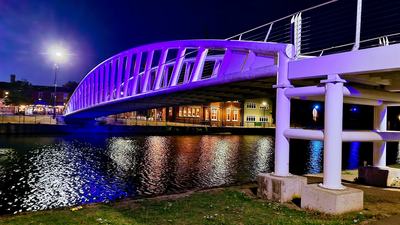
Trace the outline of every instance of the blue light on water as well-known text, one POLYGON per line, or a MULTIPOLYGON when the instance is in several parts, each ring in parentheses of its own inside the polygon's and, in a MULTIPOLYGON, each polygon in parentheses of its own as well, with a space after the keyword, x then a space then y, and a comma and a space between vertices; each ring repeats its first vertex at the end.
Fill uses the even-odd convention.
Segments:
POLYGON ((308 163, 307 164, 307 169, 306 173, 310 174, 314 174, 321 173, 322 171, 322 164, 323 154, 322 156, 323 150, 323 142, 321 141, 310 141, 309 146, 308 146, 310 154, 308 163))
POLYGON ((348 161, 349 165, 348 164, 348 169, 354 169, 358 168, 359 156, 359 154, 360 142, 351 142, 350 145, 350 149, 348 161))

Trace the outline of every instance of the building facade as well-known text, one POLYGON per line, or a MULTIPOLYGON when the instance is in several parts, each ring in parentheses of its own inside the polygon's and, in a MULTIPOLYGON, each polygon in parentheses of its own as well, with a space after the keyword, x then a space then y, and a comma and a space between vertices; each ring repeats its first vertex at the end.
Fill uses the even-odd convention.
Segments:
MULTIPOLYGON (((0 82, 0 114, 10 114, 21 113, 29 115, 34 114, 38 114, 45 115, 54 113, 54 98, 55 94, 53 86, 46 86, 32 85, 25 81, 15 81, 15 75, 10 75, 10 82, 0 82), (7 98, 12 90, 20 90, 26 92, 30 99, 31 104, 11 105, 6 105, 5 103, 7 98), (21 88, 25 85, 29 85, 29 88, 21 88)), ((63 110, 71 95, 74 90, 69 88, 57 87, 56 106, 56 111, 58 115, 62 114, 63 110)))
POLYGON ((261 98, 257 99, 248 99, 244 101, 243 108, 244 112, 243 119, 244 126, 253 127, 261 126, 264 127, 271 127, 273 123, 274 123, 272 114, 273 112, 272 106, 272 102, 270 98, 261 98))

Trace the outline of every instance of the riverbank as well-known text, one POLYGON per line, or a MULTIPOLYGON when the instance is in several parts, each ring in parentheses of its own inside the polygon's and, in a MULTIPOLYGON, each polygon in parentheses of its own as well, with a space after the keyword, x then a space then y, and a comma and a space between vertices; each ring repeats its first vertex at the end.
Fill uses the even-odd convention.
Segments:
POLYGON ((195 126, 186 125, 180 126, 171 126, 167 124, 147 126, 131 125, 108 125, 86 124, 17 124, 8 123, 4 124, 0 124, 0 134, 69 134, 74 133, 97 134, 154 134, 158 135, 163 134, 171 135, 188 134, 215 134, 219 133, 242 134, 255 134, 272 135, 276 132, 274 128, 231 127, 217 127, 195 126))
MULTIPOLYGON (((144 199, 136 199, 126 198, 121 200, 83 205, 82 209, 71 207, 35 212, 19 213, 15 215, 0 215, 0 224, 88 224, 373 224, 379 220, 386 221, 386 218, 400 213, 400 188, 382 188, 362 185, 351 182, 357 175, 356 169, 342 172, 342 179, 346 186, 360 189, 364 191, 364 209, 359 211, 336 216, 332 216, 313 211, 309 211, 299 208, 299 202, 295 201, 281 204, 262 200, 255 196, 257 186, 255 183, 237 186, 204 190, 193 190, 183 193, 171 195, 167 195, 144 199)), ((306 175, 309 184, 322 182, 321 174, 315 175, 306 175)))

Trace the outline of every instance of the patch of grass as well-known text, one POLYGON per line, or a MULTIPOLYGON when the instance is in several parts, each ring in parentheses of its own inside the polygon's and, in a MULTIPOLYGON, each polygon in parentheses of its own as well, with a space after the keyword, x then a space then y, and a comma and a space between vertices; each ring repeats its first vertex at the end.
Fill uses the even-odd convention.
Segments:
POLYGON ((392 165, 388 165, 388 167, 399 169, 400 169, 400 165, 398 164, 394 164, 392 165))
POLYGON ((346 171, 341 173, 344 175, 355 175, 359 174, 356 172, 346 171))
POLYGON ((198 192, 184 198, 171 200, 153 200, 149 199, 145 200, 124 202, 122 208, 120 202, 103 203, 93 206, 84 206, 83 209, 76 211, 71 211, 67 208, 37 212, 22 213, 14 216, 4 216, 0 217, 0 224, 80 224, 84 223, 89 224, 201 224, 351 224, 358 223, 368 218, 372 218, 372 215, 358 212, 348 213, 341 215, 333 216, 315 211, 301 211, 288 208, 274 202, 267 202, 254 199, 237 189, 225 189, 218 192, 198 192))
POLYGON ((375 203, 382 203, 383 201, 383 199, 378 197, 373 197, 365 195, 364 196, 364 202, 375 203))

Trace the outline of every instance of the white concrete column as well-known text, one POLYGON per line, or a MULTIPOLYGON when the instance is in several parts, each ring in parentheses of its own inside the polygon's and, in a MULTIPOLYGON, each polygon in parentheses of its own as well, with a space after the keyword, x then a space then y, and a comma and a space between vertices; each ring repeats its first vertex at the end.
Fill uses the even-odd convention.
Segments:
POLYGON ((288 71, 288 63, 290 59, 283 53, 280 52, 278 55, 278 66, 277 85, 273 86, 277 88, 276 107, 276 124, 275 147, 275 170, 273 175, 278 176, 291 176, 289 172, 289 140, 284 135, 284 131, 290 128, 290 100, 285 94, 285 89, 291 86, 290 82, 287 77, 288 71))
POLYGON ((344 189, 345 187, 341 185, 342 155, 342 134, 343 112, 343 83, 345 82, 340 76, 335 74, 336 75, 328 75, 328 80, 321 81, 325 84, 326 89, 325 98, 325 106, 324 149, 324 161, 323 172, 324 172, 323 183, 319 186, 330 189, 344 189))
MULTIPOLYGON (((380 105, 374 107, 374 129, 378 131, 383 132, 387 131, 387 107, 384 103, 380 105)), ((376 167, 381 167, 385 168, 386 166, 386 142, 374 142, 373 145, 373 166, 376 167)))

